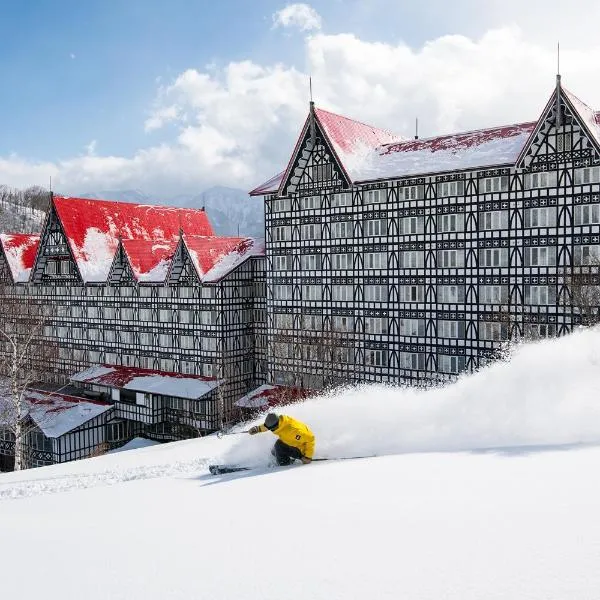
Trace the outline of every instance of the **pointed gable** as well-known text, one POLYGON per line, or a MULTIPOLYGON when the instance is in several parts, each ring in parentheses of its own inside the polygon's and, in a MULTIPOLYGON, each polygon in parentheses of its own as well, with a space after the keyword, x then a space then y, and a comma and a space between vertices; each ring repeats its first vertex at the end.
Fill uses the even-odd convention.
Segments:
POLYGON ((177 242, 181 231, 194 235, 213 235, 213 231, 207 216, 203 210, 186 209, 171 207, 134 204, 129 203, 54 196, 53 203, 69 246, 84 282, 106 282, 119 242, 119 238, 160 242, 177 242))
POLYGON ((155 241, 147 240, 122 240, 122 246, 136 281, 142 283, 163 283, 166 279, 178 242, 177 240, 170 240, 155 241))
POLYGON ((29 279, 32 267, 33 267, 40 241, 40 235, 36 234, 0 234, 0 245, 13 282, 16 283, 26 283, 29 279))

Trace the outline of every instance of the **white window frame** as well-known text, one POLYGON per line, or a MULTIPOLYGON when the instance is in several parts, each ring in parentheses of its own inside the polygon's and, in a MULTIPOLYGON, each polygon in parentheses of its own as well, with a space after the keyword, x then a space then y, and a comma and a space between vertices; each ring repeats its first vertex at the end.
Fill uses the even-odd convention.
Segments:
POLYGON ((303 224, 301 227, 301 240, 316 240, 321 239, 322 234, 321 227, 321 223, 311 223, 307 224, 303 224))
POLYGON ((321 270, 321 254, 305 254, 301 256, 300 261, 302 270, 321 270))
POLYGON ((509 216, 507 210, 500 210, 496 211, 485 211, 480 214, 479 221, 479 231, 487 231, 503 229, 507 229, 508 227, 509 216))
POLYGON ((365 237, 379 237, 387 235, 387 219, 372 219, 364 222, 363 229, 365 237))
POLYGON ((532 246, 525 249, 525 266, 556 266, 556 247, 552 246, 532 246))
POLYGON ((387 269, 388 263, 388 256, 386 252, 367 252, 363 254, 363 262, 364 268, 370 270, 383 269, 387 269))
POLYGON ((478 254, 479 266, 485 268, 495 268, 508 267, 508 248, 480 248, 478 254))
POLYGON ((330 234, 332 239, 345 239, 353 237, 353 221, 336 221, 331 223, 330 234))
POLYGON ((460 268, 464 267, 465 257, 464 249, 452 249, 448 250, 437 250, 437 266, 440 268, 460 268))

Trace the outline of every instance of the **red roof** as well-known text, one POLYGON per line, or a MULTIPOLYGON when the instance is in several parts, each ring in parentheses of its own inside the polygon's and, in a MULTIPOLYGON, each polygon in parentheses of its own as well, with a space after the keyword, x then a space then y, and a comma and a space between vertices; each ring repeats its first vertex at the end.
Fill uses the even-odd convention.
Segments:
POLYGON ((285 405, 303 400, 316 393, 312 390, 298 387, 264 384, 247 394, 234 403, 237 407, 249 409, 259 409, 263 410, 269 407, 275 407, 285 405))
POLYGON ((122 202, 54 196, 53 203, 74 257, 84 281, 105 281, 120 239, 144 240, 157 242, 166 241, 177 241, 181 232, 196 235, 213 235, 213 231, 205 211, 201 210, 162 206, 144 205, 122 202))
POLYGON ((166 278, 167 273, 177 246, 177 241, 173 240, 156 241, 140 240, 122 240, 122 245, 132 270, 133 274, 137 281, 146 282, 163 282, 166 278))
POLYGON ((6 257, 14 282, 19 282, 23 283, 28 281, 30 272, 33 266, 39 245, 40 238, 40 234, 0 234, 0 244, 6 257))

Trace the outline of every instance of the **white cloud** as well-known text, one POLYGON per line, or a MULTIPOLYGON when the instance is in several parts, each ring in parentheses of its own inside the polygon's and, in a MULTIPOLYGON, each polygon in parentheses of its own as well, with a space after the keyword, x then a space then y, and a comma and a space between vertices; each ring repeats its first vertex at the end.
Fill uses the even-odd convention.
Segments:
MULTIPOLYGON (((55 190, 71 193, 101 189, 138 188, 152 193, 168 195, 198 190, 217 184, 251 188, 285 167, 308 109, 308 73, 312 73, 315 102, 320 106, 410 137, 413 133, 415 116, 419 116, 420 134, 424 136, 537 119, 554 85, 555 45, 534 42, 516 26, 492 29, 477 39, 459 35, 438 37, 414 49, 401 42, 394 44, 366 41, 352 34, 312 34, 305 39, 306 73, 285 64, 260 64, 246 60, 204 70, 189 69, 158 89, 156 105, 144 123, 148 132, 162 128, 164 143, 139 150, 132 156, 97 156, 95 151, 63 161, 35 163, 13 155, 0 160, 0 181, 15 185, 45 184, 51 174, 55 190)), ((592 76, 600 59, 600 44, 593 38, 582 38, 578 46, 570 46, 562 52, 563 84, 593 106, 600 108, 600 80, 592 76)))
POLYGON ((294 27, 302 31, 318 30, 321 29, 321 17, 310 5, 303 3, 293 3, 272 14, 273 28, 281 27, 286 28, 294 27))
POLYGON ((94 138, 89 144, 85 146, 86 151, 88 155, 95 155, 96 148, 97 144, 97 142, 94 138))

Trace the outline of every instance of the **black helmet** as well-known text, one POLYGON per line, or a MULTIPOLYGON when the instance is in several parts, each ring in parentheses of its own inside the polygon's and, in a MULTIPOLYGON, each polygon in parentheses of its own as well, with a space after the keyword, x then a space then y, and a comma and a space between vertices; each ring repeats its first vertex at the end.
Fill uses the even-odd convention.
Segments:
POLYGON ((278 427, 279 423, 279 418, 277 414, 273 413, 269 413, 266 417, 264 423, 265 427, 270 430, 272 431, 276 429, 278 427))

